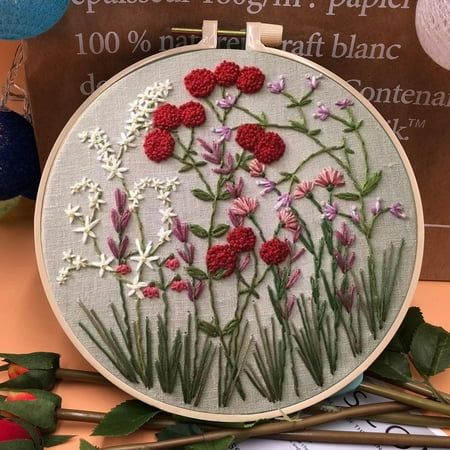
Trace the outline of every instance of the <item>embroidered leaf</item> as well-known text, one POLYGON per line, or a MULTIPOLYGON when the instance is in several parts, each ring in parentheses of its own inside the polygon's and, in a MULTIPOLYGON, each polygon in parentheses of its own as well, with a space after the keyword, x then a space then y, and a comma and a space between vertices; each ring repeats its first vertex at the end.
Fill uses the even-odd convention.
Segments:
POLYGON ((234 441, 234 436, 227 436, 227 437, 217 440, 209 442, 206 442, 190 445, 186 447, 186 450, 226 450, 230 448, 234 441))
POLYGON ((194 163, 195 167, 202 167, 206 165, 207 164, 206 161, 198 161, 194 163))
POLYGON ((407 353, 410 351, 411 342, 413 338, 414 334, 419 326, 424 322, 423 316, 420 308, 416 307, 410 307, 399 329, 392 340, 389 344, 388 349, 392 351, 402 352, 407 353))
POLYGON ((227 335, 232 333, 239 324, 239 321, 236 319, 232 319, 227 323, 223 329, 223 335, 227 335))
POLYGON ((88 442, 83 439, 80 439, 80 450, 96 450, 99 448, 95 446, 94 446, 88 442))
POLYGON ((200 238, 207 238, 208 236, 208 231, 199 225, 195 224, 191 224, 190 223, 189 228, 194 235, 200 238))
POLYGON ((214 201, 214 197, 212 195, 205 191, 200 189, 194 189, 190 192, 197 198, 204 201, 214 201))
POLYGON ((309 136, 315 136, 321 133, 321 129, 313 129, 315 130, 310 130, 308 133, 309 136))
POLYGON ((211 233, 213 237, 219 237, 223 235, 229 230, 230 226, 227 224, 219 224, 215 226, 211 233))
POLYGON ((341 200, 354 201, 355 201, 359 200, 360 196, 360 195, 356 193, 346 192, 341 192, 343 193, 339 193, 335 194, 335 197, 341 200))
POLYGON ((301 123, 297 121, 292 121, 292 120, 289 122, 292 127, 293 128, 305 133, 309 132, 308 131, 308 129, 301 123))
POLYGON ((227 269, 223 268, 225 269, 220 269, 215 272, 212 276, 213 279, 216 280, 221 280, 227 272, 227 269))
POLYGON ((203 321, 199 321, 198 326, 199 330, 203 331, 206 334, 211 337, 216 337, 220 335, 219 331, 215 325, 209 322, 203 321))
POLYGON ((381 171, 377 171, 368 178, 363 185, 361 189, 361 194, 363 197, 366 196, 376 189, 382 177, 382 173, 381 171))
POLYGON ((45 448, 50 447, 57 446, 68 441, 74 437, 73 435, 47 435, 42 437, 42 444, 45 448))
POLYGON ((177 424, 169 426, 157 434, 158 443, 160 441, 184 437, 199 435, 203 433, 200 427, 195 424, 183 423, 177 423, 177 424))
POLYGON ((348 154, 352 154, 352 155, 356 153, 351 149, 349 147, 345 147, 344 151, 348 154))
POLYGON ((411 356, 415 366, 423 376, 429 376, 435 375, 450 367, 450 333, 440 327, 434 326, 426 323, 422 323, 415 332, 411 343, 411 356))
POLYGON ((389 351, 384 351, 380 356, 370 367, 371 371, 381 376, 392 380, 401 381, 406 381, 410 379, 411 375, 408 358, 405 354, 389 351))
POLYGON ((191 170, 194 166, 191 164, 188 163, 184 165, 177 171, 180 173, 185 173, 191 170))
POLYGON ((198 268, 193 266, 191 266, 186 269, 186 270, 189 275, 193 278, 199 280, 203 280, 208 279, 208 275, 205 272, 198 268))
POLYGON ((122 436, 126 436, 136 431, 144 424, 160 412, 160 411, 137 400, 128 400, 116 406, 106 414, 102 421, 96 426, 92 434, 95 436, 109 436, 113 437, 122 436))
POLYGON ((217 196, 218 200, 227 200, 231 198, 231 194, 225 191, 223 192, 222 192, 217 196))

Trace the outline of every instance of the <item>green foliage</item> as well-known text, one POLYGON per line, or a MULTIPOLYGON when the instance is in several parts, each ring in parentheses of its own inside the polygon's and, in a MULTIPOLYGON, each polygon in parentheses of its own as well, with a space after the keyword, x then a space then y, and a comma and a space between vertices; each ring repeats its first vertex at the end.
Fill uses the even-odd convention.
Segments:
POLYGON ((48 448, 60 445, 68 441, 74 437, 73 435, 46 435, 42 437, 42 443, 45 448, 48 448))
POLYGON ((208 231, 204 228, 199 225, 195 224, 190 224, 189 227, 190 231, 196 236, 203 239, 208 237, 208 231))
POLYGON ((195 279, 200 280, 204 280, 208 279, 208 275, 205 272, 198 268, 193 266, 191 266, 186 269, 186 270, 189 276, 190 276, 195 279))
POLYGON ((402 382, 411 379, 411 373, 408 358, 406 354, 394 352, 387 350, 380 355, 380 356, 371 366, 371 371, 386 378, 402 382))
POLYGON ((204 201, 214 201, 214 196, 213 196, 209 193, 203 190, 199 189, 194 189, 190 192, 197 198, 204 201))
POLYGON ((227 437, 214 441, 195 444, 190 445, 186 447, 186 450, 228 450, 234 441, 234 436, 227 436, 227 437))
POLYGON ((347 192, 343 192, 341 193, 337 193, 336 192, 335 197, 341 200, 352 201, 357 201, 360 199, 360 195, 356 193, 347 192))
POLYGON ((80 450, 96 450, 99 448, 95 446, 94 446, 88 442, 83 439, 80 439, 80 450))
POLYGON ((362 187, 361 188, 361 194, 364 198, 366 196, 375 190, 381 180, 382 176, 382 172, 381 171, 377 171, 367 178, 362 187))
POLYGON ((229 230, 230 226, 227 224, 217 224, 213 229, 211 233, 213 237, 217 238, 222 236, 223 235, 229 230))

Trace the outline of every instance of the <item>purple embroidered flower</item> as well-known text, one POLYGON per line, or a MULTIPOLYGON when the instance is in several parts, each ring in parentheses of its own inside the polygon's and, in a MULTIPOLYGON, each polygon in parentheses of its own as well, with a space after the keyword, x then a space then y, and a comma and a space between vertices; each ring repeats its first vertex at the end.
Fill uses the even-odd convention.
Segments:
POLYGON ((282 317, 286 320, 288 320, 292 313, 297 299, 294 295, 289 295, 285 301, 285 303, 282 308, 281 313, 282 317))
POLYGON ((189 282, 187 286, 188 298, 191 302, 193 302, 197 300, 200 296, 204 289, 205 285, 203 281, 199 280, 194 280, 193 282, 189 282))
POLYGON ((127 249, 128 248, 129 240, 128 236, 125 236, 123 240, 121 241, 119 247, 111 236, 107 238, 107 243, 110 250, 114 257, 119 260, 124 256, 127 249))
POLYGON ((313 90, 317 89, 318 88, 320 84, 320 80, 322 76, 320 74, 316 76, 314 75, 308 75, 310 74, 306 75, 307 83, 310 89, 313 90))
POLYGON ((299 279, 301 275, 301 273, 300 269, 295 269, 290 275, 286 284, 286 289, 290 289, 291 288, 296 284, 299 279))
POLYGON ((359 224, 361 219, 357 208, 356 206, 352 206, 350 215, 351 219, 354 224, 359 224))
POLYGON ((324 121, 328 119, 328 118, 331 114, 331 112, 329 108, 323 104, 319 102, 317 105, 318 107, 317 111, 313 114, 313 117, 322 121, 324 121))
POLYGON ((195 249, 194 245, 190 243, 186 243, 185 246, 184 250, 177 249, 177 251, 179 255, 188 265, 192 265, 194 261, 195 253, 195 249))
POLYGON ((391 214, 400 219, 405 219, 406 217, 405 210, 404 212, 404 207, 398 201, 390 206, 389 210, 391 214))
POLYGON ((283 193, 285 194, 281 194, 278 198, 274 208, 276 210, 278 210, 282 208, 288 207, 291 205, 293 198, 293 196, 292 195, 288 193, 283 193))
POLYGON ((264 195, 271 192, 275 187, 276 186, 275 182, 267 179, 263 179, 265 180, 262 180, 257 183, 258 185, 263 187, 263 189, 264 190, 260 191, 260 195, 264 195))
POLYGON ((219 142, 228 141, 230 140, 232 134, 232 130, 230 127, 224 126, 220 126, 222 127, 217 127, 210 129, 216 134, 217 134, 219 138, 219 142))
POLYGON ((212 169, 214 173, 225 175, 229 174, 233 171, 234 167, 234 159, 232 155, 228 154, 224 156, 224 163, 221 168, 216 168, 212 169))
POLYGON ((236 101, 236 97, 231 95, 228 93, 226 93, 225 97, 216 101, 216 105, 223 109, 229 109, 234 105, 236 101))
POLYGON ((340 251, 336 250, 335 250, 333 254, 335 260, 337 264, 343 273, 347 273, 348 271, 352 269, 356 256, 354 251, 346 255, 343 255, 340 251))
POLYGON ((129 210, 123 210, 123 208, 121 208, 123 212, 119 214, 118 210, 117 210, 113 208, 111 211, 111 221, 116 232, 120 234, 124 232, 128 224, 131 217, 131 211, 129 210))
POLYGON ((355 239, 355 234, 350 233, 350 230, 348 226, 344 221, 341 226, 341 229, 335 231, 335 235, 338 241, 342 246, 346 247, 350 247, 354 243, 355 239))
POLYGON ((245 216, 240 215, 235 213, 233 210, 229 210, 228 213, 229 219, 232 224, 234 227, 238 227, 242 226, 244 222, 245 216))
POLYGON ((354 103, 351 99, 345 98, 347 99, 343 99, 336 102, 335 105, 337 106, 341 109, 346 109, 354 105, 354 103))
POLYGON ((248 266, 250 262, 250 255, 247 253, 244 257, 240 258, 238 265, 238 271, 241 272, 245 271, 245 270, 248 266))
POLYGON ((341 304, 345 309, 348 313, 350 313, 354 303, 355 290, 355 286, 351 284, 350 288, 344 291, 340 289, 336 290, 336 294, 341 304))
POLYGON ((242 194, 243 189, 244 185, 244 182, 242 177, 240 177, 237 183, 231 182, 227 182, 225 185, 225 189, 233 198, 237 198, 241 196, 242 194))
POLYGON ((329 203, 322 202, 321 207, 322 205, 322 218, 327 220, 329 221, 333 221, 336 217, 338 213, 339 209, 337 202, 329 203))
POLYGON ((207 142, 202 139, 197 139, 197 140, 201 146, 205 151, 206 152, 202 153, 202 157, 207 161, 212 163, 213 164, 220 164, 221 160, 221 152, 220 147, 218 142, 214 141, 213 142, 212 146, 210 146, 207 142))
POLYGON ((182 223, 178 217, 176 217, 173 221, 172 234, 181 242, 187 242, 188 238, 188 227, 187 223, 183 222, 182 223))
POLYGON ((377 197, 376 200, 372 206, 370 210, 371 210, 372 215, 376 216, 377 215, 380 213, 381 209, 381 201, 380 197, 377 197))
POLYGON ((277 80, 269 82, 267 86, 270 92, 274 94, 279 94, 283 92, 285 88, 285 79, 283 76, 279 76, 277 80))
POLYGON ((116 243, 112 237, 108 237, 107 239, 107 243, 109 248, 111 252, 115 258, 119 259, 119 251, 116 243))
POLYGON ((125 192, 119 189, 115 189, 114 196, 117 209, 120 215, 124 212, 124 211, 127 200, 127 196, 125 192))

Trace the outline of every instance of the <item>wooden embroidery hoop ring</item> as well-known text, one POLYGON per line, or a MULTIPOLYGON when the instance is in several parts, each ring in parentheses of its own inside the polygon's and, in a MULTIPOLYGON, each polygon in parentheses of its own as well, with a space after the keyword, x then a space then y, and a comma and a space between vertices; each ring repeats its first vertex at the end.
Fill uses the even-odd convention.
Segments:
POLYGON ((155 400, 139 392, 129 385, 120 380, 101 365, 85 348, 68 325, 57 305, 47 277, 43 253, 41 229, 44 196, 52 167, 58 153, 70 131, 84 111, 114 84, 131 73, 155 61, 171 56, 194 51, 217 48, 218 21, 203 21, 202 40, 198 44, 172 49, 144 59, 121 71, 104 84, 81 105, 65 126, 54 145, 43 172, 37 199, 34 224, 35 236, 35 248, 39 273, 51 307, 59 323, 68 337, 85 359, 100 373, 113 384, 133 397, 164 411, 198 420, 228 422, 243 422, 274 418, 299 411, 326 399, 341 390, 367 369, 381 353, 393 337, 402 322, 412 300, 418 282, 423 255, 424 239, 424 222, 422 206, 419 190, 411 165, 399 141, 386 121, 368 100, 336 74, 313 62, 280 50, 267 47, 264 43, 273 43, 280 40, 282 29, 279 25, 265 24, 257 22, 248 22, 246 30, 246 51, 255 51, 280 56, 306 65, 324 74, 345 88, 363 104, 380 124, 394 145, 401 159, 410 182, 416 207, 417 232, 416 257, 410 285, 403 304, 389 330, 374 350, 364 362, 339 382, 311 398, 285 408, 261 413, 245 414, 225 414, 194 411, 155 400))

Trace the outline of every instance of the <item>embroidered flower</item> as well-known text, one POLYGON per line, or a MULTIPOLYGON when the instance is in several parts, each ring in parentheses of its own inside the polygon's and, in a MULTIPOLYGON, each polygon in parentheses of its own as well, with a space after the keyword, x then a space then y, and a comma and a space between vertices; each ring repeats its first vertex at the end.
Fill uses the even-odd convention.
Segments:
POLYGON ((79 255, 77 255, 72 261, 72 265, 75 270, 79 270, 83 268, 87 267, 88 263, 87 259, 84 258, 79 255))
POLYGON ((292 195, 288 193, 285 193, 278 196, 277 201, 274 207, 275 210, 279 210, 281 208, 289 207, 291 204, 293 199, 292 195))
POLYGON ((237 183, 231 182, 227 182, 225 185, 225 190, 230 194, 232 198, 236 198, 241 197, 244 186, 244 182, 242 177, 240 177, 237 183))
POLYGON ((245 271, 248 266, 250 262, 250 256, 247 252, 247 254, 239 259, 238 267, 237 268, 239 272, 241 272, 245 271))
POLYGON ((128 171, 128 168, 124 167, 122 167, 122 163, 121 159, 117 158, 114 156, 110 156, 105 160, 105 164, 102 164, 101 168, 103 168, 109 172, 107 179, 111 180, 116 177, 120 179, 124 179, 124 173, 128 171))
POLYGON ((172 223, 172 218, 175 217, 176 217, 176 213, 174 213, 174 211, 172 207, 167 207, 169 208, 159 209, 159 213, 161 214, 161 222, 164 223, 172 223))
POLYGON ((80 208, 80 206, 78 205, 72 207, 71 203, 70 202, 64 211, 66 215, 67 215, 69 219, 69 223, 72 224, 74 220, 75 219, 83 216, 82 213, 79 212, 80 208))
POLYGON ((274 238, 263 243, 260 249, 260 255, 262 259, 266 264, 271 265, 277 265, 283 262, 288 256, 290 252, 289 247, 287 243, 277 238, 274 238))
POLYGON ((257 159, 261 162, 265 164, 269 164, 278 160, 282 157, 285 151, 285 144, 283 140, 278 133, 272 132, 267 132, 258 142, 254 150, 254 154, 257 159))
POLYGON ((201 125, 205 123, 206 119, 206 113, 204 107, 198 102, 191 101, 180 105, 179 110, 181 119, 181 123, 185 126, 189 128, 193 128, 201 125))
POLYGON ((224 162, 220 168, 216 168, 212 169, 214 173, 225 175, 229 174, 233 171, 234 167, 234 159, 232 155, 230 154, 224 154, 224 162))
POLYGON ((295 269, 289 276, 286 285, 286 289, 289 289, 293 287, 298 281, 301 275, 301 270, 299 269, 295 269))
POLYGON ((188 285, 187 292, 188 290, 188 299, 192 302, 196 301, 201 295, 204 289, 205 285, 203 281, 199 280, 194 280, 193 282, 189 282, 188 285))
POLYGON ((57 283, 60 285, 64 284, 68 279, 70 275, 70 270, 68 267, 64 267, 59 270, 58 275, 56 278, 57 283))
POLYGON ((405 219, 406 218, 406 214, 404 210, 404 207, 399 202, 395 202, 397 203, 392 204, 389 209, 389 212, 397 218, 401 219, 405 219))
POLYGON ((306 74, 307 83, 308 87, 312 90, 314 90, 318 88, 320 84, 320 80, 322 77, 322 75, 312 75, 308 74, 307 76, 306 74))
POLYGON ((116 209, 113 208, 110 213, 111 221, 116 232, 119 233, 123 233, 127 227, 128 224, 131 217, 131 212, 132 211, 128 210, 123 211, 123 213, 119 213, 116 209))
POLYGON ((322 121, 326 121, 331 114, 331 113, 330 109, 323 104, 319 102, 317 105, 318 107, 317 111, 313 114, 313 117, 322 121))
POLYGON ((116 273, 124 276, 125 275, 126 275, 132 271, 130 267, 126 264, 121 264, 117 266, 116 265, 115 271, 116 273))
POLYGON ((231 137, 232 133, 232 129, 230 127, 226 126, 222 126, 220 127, 215 127, 211 129, 212 132, 218 135, 220 143, 224 141, 229 141, 231 137))
POLYGON ((258 67, 251 66, 247 67, 242 68, 240 72, 236 81, 236 85, 239 90, 244 93, 248 94, 252 94, 257 92, 264 86, 265 76, 258 67))
POLYGON ((303 181, 298 184, 294 190, 294 191, 293 195, 294 199, 301 199, 310 195, 313 190, 315 183, 311 181, 303 181))
POLYGON ((290 208, 284 208, 279 211, 278 216, 279 220, 283 227, 290 231, 294 233, 299 229, 299 223, 297 218, 290 208))
POLYGON ((224 98, 220 99, 216 101, 216 105, 222 109, 230 109, 234 105, 236 101, 236 97, 231 95, 228 93, 226 93, 224 98))
POLYGON ((341 289, 337 289, 336 291, 336 295, 338 298, 341 304, 345 309, 348 313, 350 313, 354 303, 355 290, 355 286, 351 285, 348 289, 344 291, 341 289))
POLYGON ((180 267, 180 262, 177 258, 173 257, 169 257, 165 262, 165 267, 173 271, 174 271, 180 267))
POLYGON ((279 94, 283 92, 285 88, 285 78, 282 76, 278 76, 280 77, 276 80, 269 82, 267 85, 269 92, 273 93, 274 94, 279 94))
POLYGON ((220 164, 222 156, 221 154, 221 150, 218 142, 214 141, 213 142, 211 147, 207 142, 202 139, 197 139, 197 140, 202 148, 206 151, 202 153, 202 157, 207 161, 215 165, 220 164))
POLYGON ((88 238, 96 239, 96 235, 93 230, 95 227, 100 221, 100 219, 90 220, 89 216, 85 216, 84 221, 84 226, 79 226, 81 227, 74 228, 74 232, 81 233, 82 233, 82 242, 85 243, 87 242, 88 238))
POLYGON ((266 179, 263 180, 259 181, 258 181, 257 185, 263 187, 263 189, 264 190, 260 191, 260 195, 264 195, 271 192, 275 189, 276 185, 276 184, 274 181, 266 179))
POLYGON ((96 192, 93 194, 88 196, 89 206, 89 208, 95 211, 100 209, 101 205, 107 203, 101 198, 102 194, 101 192, 96 192))
POLYGON ((159 229, 157 234, 158 238, 158 243, 161 244, 165 242, 169 242, 170 241, 170 237, 172 233, 172 230, 170 229, 166 229, 163 227, 159 229))
POLYGON ((175 143, 173 138, 168 131, 160 129, 154 129, 147 134, 145 138, 144 145, 144 151, 147 157, 151 160, 155 162, 160 162, 166 160, 171 157, 174 151, 175 143))
POLYGON ((68 249, 70 250, 64 251, 62 253, 62 259, 65 261, 70 263, 75 256, 72 249, 68 249))
POLYGON ((376 216, 377 215, 381 212, 381 201, 380 197, 377 197, 375 202, 374 203, 371 207, 370 212, 371 210, 372 215, 376 216))
POLYGON ((244 224, 245 216, 235 214, 231 209, 230 211, 229 209, 228 214, 229 219, 233 226, 238 227, 243 225, 244 224))
POLYGON ((252 159, 248 165, 249 171, 251 177, 263 177, 265 174, 265 165, 256 159, 252 159))
POLYGON ((264 129, 261 125, 255 124, 243 124, 238 127, 235 140, 243 149, 252 152, 255 150, 257 144, 264 135, 265 134, 264 129))
POLYGON ((211 94, 214 89, 216 85, 216 78, 213 72, 205 68, 199 69, 194 69, 184 77, 184 82, 185 86, 189 93, 193 96, 202 98, 207 97, 211 94))
POLYGON ((247 216, 254 213, 257 208, 259 204, 258 200, 250 197, 243 196, 234 200, 232 206, 230 210, 233 214, 240 216, 247 216))
POLYGON ((227 236, 227 241, 230 245, 234 251, 238 253, 251 251, 255 247, 256 241, 256 237, 252 229, 248 227, 241 227, 243 226, 232 229, 227 236))
POLYGON ((347 99, 343 99, 336 102, 335 105, 337 106, 341 109, 346 109, 354 105, 354 103, 351 99, 345 98, 347 99))
POLYGON ((358 211, 357 207, 353 205, 351 209, 350 216, 353 223, 357 225, 359 224, 361 219, 358 211))
POLYGON ((341 251, 335 250, 334 249, 333 255, 336 262, 339 267, 343 273, 347 273, 348 271, 352 269, 356 257, 355 252, 352 252, 345 255, 340 252, 341 251))
POLYGON ((297 299, 295 295, 288 295, 285 301, 284 305, 282 305, 281 312, 282 317, 286 320, 290 319, 289 318, 292 314, 297 299))
POLYGON ((330 191, 334 189, 335 187, 339 187, 345 185, 345 181, 343 175, 339 170, 329 167, 322 170, 319 174, 317 178, 315 179, 314 184, 321 187, 326 188, 330 191))
POLYGON ((333 221, 336 217, 338 213, 339 209, 337 202, 329 203, 323 202, 321 203, 322 209, 322 218, 327 220, 329 221, 333 221))
POLYGON ((127 283, 126 282, 126 287, 129 289, 127 293, 128 297, 136 296, 140 299, 144 298, 144 295, 141 289, 147 287, 147 283, 145 282, 140 281, 140 277, 139 273, 138 273, 133 280, 127 283))
POLYGON ((117 210, 119 214, 123 214, 126 205, 127 199, 127 194, 123 191, 120 189, 116 189, 114 192, 114 198, 117 210))
POLYGON ((181 222, 179 218, 175 218, 173 221, 172 226, 173 235, 181 242, 187 242, 188 238, 188 227, 187 223, 183 222, 181 222))
POLYGON ((335 233, 336 238, 341 245, 345 247, 349 247, 352 246, 355 241, 356 237, 355 234, 350 233, 350 229, 348 226, 345 222, 342 222, 340 230, 336 230, 335 233))
POLYGON ((214 275, 219 272, 223 277, 227 277, 232 274, 236 266, 237 258, 236 251, 229 245, 225 245, 219 244, 213 246, 208 249, 206 257, 206 263, 208 272, 214 275))
POLYGON ((160 296, 160 292, 158 288, 154 286, 148 286, 144 288, 143 287, 142 292, 144 297, 147 298, 159 298, 160 296))
POLYGON ((194 261, 195 253, 195 248, 193 244, 189 243, 187 245, 186 243, 184 250, 178 249, 177 250, 177 251, 179 255, 188 265, 192 265, 194 261))
POLYGON ((153 114, 153 125, 157 128, 168 130, 174 130, 180 126, 181 122, 181 116, 180 111, 177 106, 168 103, 164 103, 155 110, 153 114))
POLYGON ((188 289, 188 283, 184 280, 174 280, 170 285, 170 289, 177 292, 181 292, 188 289))
POLYGON ((144 264, 151 269, 153 269, 152 262, 159 260, 159 256, 152 256, 153 244, 150 240, 144 248, 143 244, 140 239, 136 239, 135 244, 138 255, 132 256, 130 259, 137 262, 136 271, 140 271, 141 268, 144 264))
POLYGON ((240 70, 239 66, 235 63, 231 61, 223 61, 218 65, 216 67, 214 73, 218 85, 221 86, 228 87, 236 83, 240 70))
POLYGON ((105 272, 107 271, 111 272, 114 270, 110 265, 113 260, 113 257, 111 257, 107 258, 104 253, 100 254, 99 259, 98 261, 91 262, 90 265, 99 269, 99 277, 103 277, 105 272))

